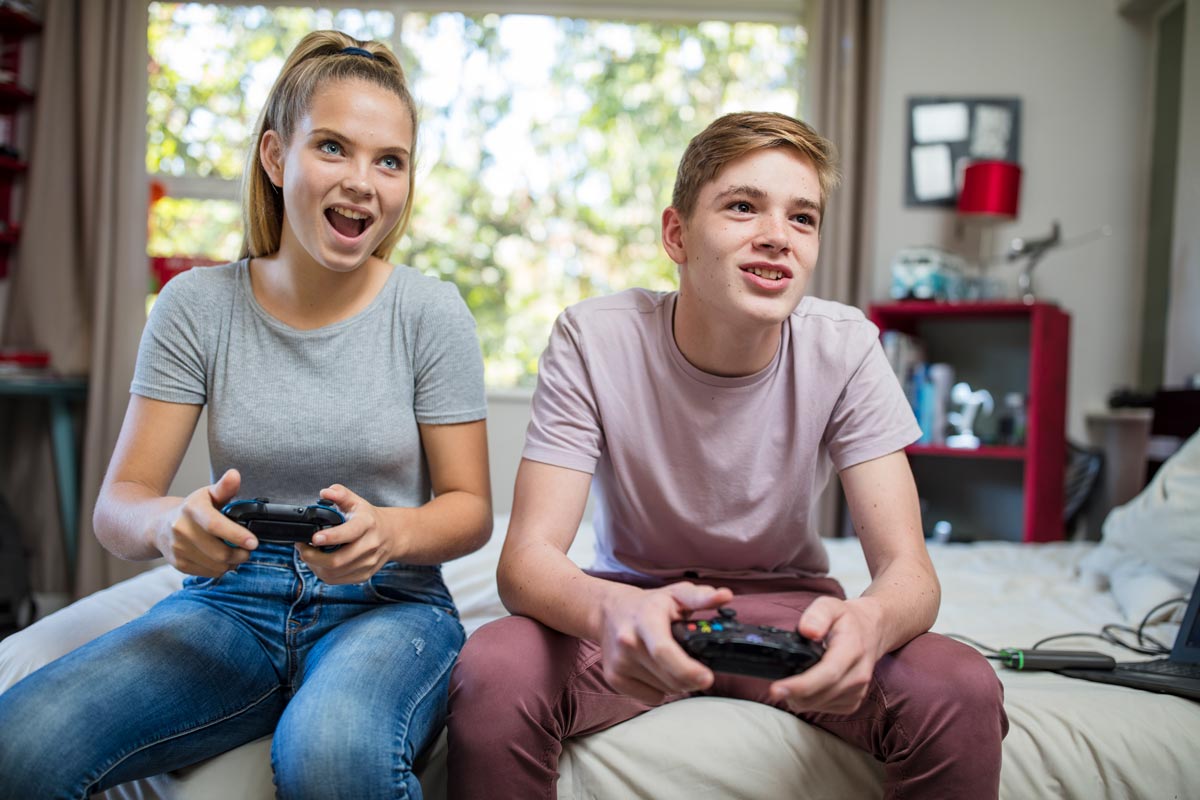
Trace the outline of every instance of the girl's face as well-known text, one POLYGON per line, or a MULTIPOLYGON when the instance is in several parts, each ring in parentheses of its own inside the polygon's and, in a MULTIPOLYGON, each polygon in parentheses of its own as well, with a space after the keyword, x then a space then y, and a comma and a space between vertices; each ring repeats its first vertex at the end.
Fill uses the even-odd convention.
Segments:
POLYGON ((306 257, 328 269, 348 273, 363 264, 399 220, 409 199, 413 128, 409 109, 395 94, 373 83, 353 79, 324 84, 314 93, 307 115, 298 120, 290 142, 285 145, 275 130, 264 133, 259 154, 271 182, 283 189, 284 209, 280 251, 285 257, 306 257))

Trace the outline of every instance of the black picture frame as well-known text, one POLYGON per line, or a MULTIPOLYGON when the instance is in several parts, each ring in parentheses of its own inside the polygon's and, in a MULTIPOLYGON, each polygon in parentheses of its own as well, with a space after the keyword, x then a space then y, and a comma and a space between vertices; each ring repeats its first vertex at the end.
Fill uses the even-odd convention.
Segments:
POLYGON ((952 208, 956 206, 963 167, 972 160, 995 159, 1016 162, 1020 161, 1021 99, 1008 96, 930 96, 909 96, 907 106, 905 165, 905 205, 909 207, 952 208), (940 118, 950 124, 938 125, 928 123, 940 118), (947 155, 950 187, 946 193, 946 183, 947 155), (947 138, 936 136, 939 127, 947 138), (922 130, 917 131, 919 118, 922 130), (1007 118, 1007 133, 1003 123, 1007 118))

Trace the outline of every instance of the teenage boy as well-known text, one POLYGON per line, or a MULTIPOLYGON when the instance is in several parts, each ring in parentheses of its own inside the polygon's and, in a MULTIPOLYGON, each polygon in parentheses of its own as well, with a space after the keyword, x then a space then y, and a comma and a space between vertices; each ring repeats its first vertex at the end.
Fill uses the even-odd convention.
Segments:
POLYGON ((681 278, 678 292, 629 291, 576 304, 559 316, 543 358, 497 582, 511 616, 487 625, 470 637, 452 677, 449 724, 450 796, 455 799, 554 797, 562 740, 602 730, 664 703, 700 694, 748 699, 786 709, 882 760, 887 797, 995 797, 998 793, 1002 739, 1007 729, 1000 683, 989 664, 971 648, 928 631, 937 614, 941 590, 924 546, 917 494, 903 448, 921 434, 877 340, 878 332, 857 309, 803 295, 818 256, 822 213, 838 177, 831 146, 808 126, 782 114, 744 113, 720 117, 690 143, 679 166, 672 204, 662 215, 662 241, 681 278), (723 606, 734 608, 740 621, 792 629, 826 646, 824 657, 805 673, 774 681, 713 672, 685 654, 669 632, 672 621, 723 606), (873 580, 864 594, 850 600, 827 573, 828 559, 815 526, 816 500, 832 469, 837 471, 873 580), (590 486, 596 493, 597 562, 583 572, 565 556, 581 521, 590 486))

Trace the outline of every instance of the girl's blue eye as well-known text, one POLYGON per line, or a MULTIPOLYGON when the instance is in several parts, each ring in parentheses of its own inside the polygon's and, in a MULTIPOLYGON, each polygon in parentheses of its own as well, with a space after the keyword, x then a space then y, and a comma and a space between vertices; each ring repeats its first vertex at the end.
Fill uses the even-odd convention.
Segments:
POLYGON ((385 156, 381 162, 387 169, 398 170, 402 168, 402 162, 397 156, 385 156))
POLYGON ((341 147, 338 143, 331 141, 324 141, 319 146, 319 150, 330 155, 339 155, 341 152, 341 147))

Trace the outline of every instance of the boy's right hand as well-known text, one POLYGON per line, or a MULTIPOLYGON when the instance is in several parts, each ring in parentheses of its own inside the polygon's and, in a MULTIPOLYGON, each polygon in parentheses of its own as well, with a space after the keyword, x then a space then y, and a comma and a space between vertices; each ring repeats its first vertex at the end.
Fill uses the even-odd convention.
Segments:
POLYGON ((155 543, 159 551, 167 561, 182 572, 203 577, 218 577, 249 559, 249 551, 257 547, 257 540, 246 528, 226 518, 220 510, 236 496, 240 487, 240 475, 236 469, 228 469, 215 484, 198 489, 187 496, 167 524, 158 533, 155 543))
POLYGON ((683 619, 689 612, 717 608, 730 602, 734 596, 729 589, 680 582, 657 589, 622 592, 603 608, 602 655, 605 678, 619 691, 650 704, 660 704, 669 696, 701 690, 710 687, 715 677, 710 669, 687 655, 671 634, 671 623, 683 619))

